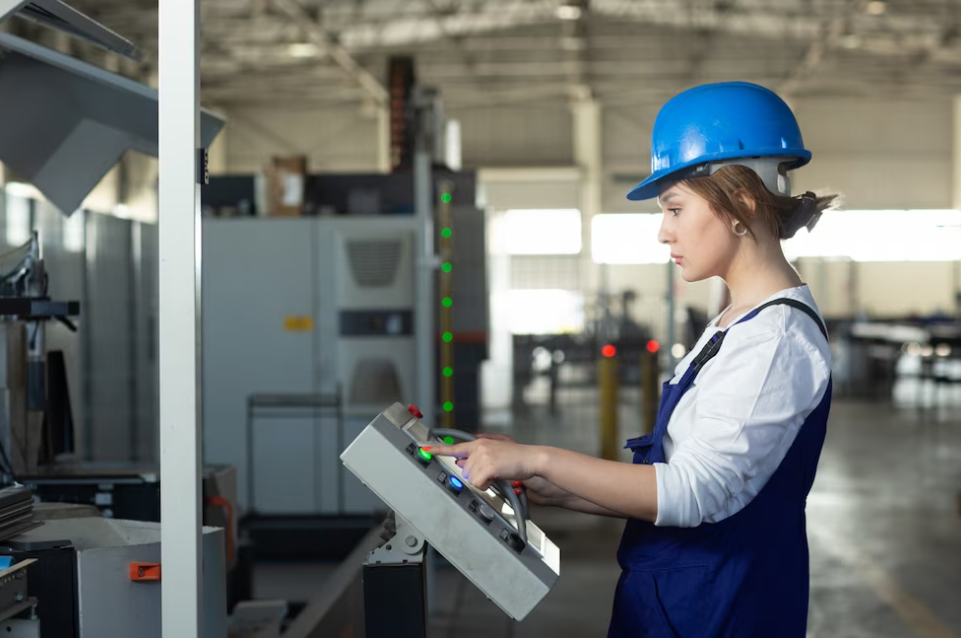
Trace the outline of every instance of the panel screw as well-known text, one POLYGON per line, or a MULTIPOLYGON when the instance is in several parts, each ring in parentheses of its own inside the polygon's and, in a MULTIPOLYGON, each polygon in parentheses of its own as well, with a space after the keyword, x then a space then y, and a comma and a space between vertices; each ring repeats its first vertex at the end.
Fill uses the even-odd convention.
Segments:
POLYGON ((416 537, 412 535, 408 535, 406 539, 406 544, 410 547, 414 547, 416 546, 418 541, 416 537))

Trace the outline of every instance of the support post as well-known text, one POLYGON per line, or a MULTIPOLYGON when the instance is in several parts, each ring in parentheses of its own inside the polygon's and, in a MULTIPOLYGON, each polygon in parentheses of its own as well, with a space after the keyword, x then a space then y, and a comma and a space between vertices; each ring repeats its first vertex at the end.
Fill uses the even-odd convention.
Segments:
POLYGON ((660 399, 660 378, 658 362, 659 352, 651 352, 646 349, 641 352, 641 394, 643 423, 642 428, 644 434, 649 434, 653 432, 655 427, 660 399))
POLYGON ((618 460, 618 394, 619 388, 618 361, 614 357, 602 356, 598 361, 599 402, 600 408, 601 458, 608 460, 618 460))
POLYGON ((594 216, 601 213, 603 204, 602 139, 602 109, 600 103, 591 97, 576 98, 571 102, 573 129, 573 152, 574 160, 581 172, 580 205, 582 223, 581 288, 586 291, 595 290, 601 295, 607 295, 606 282, 599 280, 598 271, 593 261, 591 252, 592 220, 594 216))
POLYGON ((428 546, 425 539, 402 518, 392 513, 387 520, 381 537, 385 542, 370 553, 364 563, 363 578, 366 638, 427 638, 429 617, 428 593, 429 585, 428 546))
POLYGON ((200 290, 200 226, 197 169, 199 141, 199 13, 197 0, 163 0, 159 6, 159 341, 161 506, 162 638, 199 638, 202 619, 200 470, 201 466, 201 431, 199 426, 198 325, 200 290))

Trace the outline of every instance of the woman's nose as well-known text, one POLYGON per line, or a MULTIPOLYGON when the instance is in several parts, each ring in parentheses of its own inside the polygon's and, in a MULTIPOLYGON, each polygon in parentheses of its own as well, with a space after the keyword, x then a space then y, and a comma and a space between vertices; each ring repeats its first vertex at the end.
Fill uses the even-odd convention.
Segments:
POLYGON ((673 233, 668 227, 668 216, 664 214, 658 235, 658 241, 663 244, 671 244, 674 238, 673 233))

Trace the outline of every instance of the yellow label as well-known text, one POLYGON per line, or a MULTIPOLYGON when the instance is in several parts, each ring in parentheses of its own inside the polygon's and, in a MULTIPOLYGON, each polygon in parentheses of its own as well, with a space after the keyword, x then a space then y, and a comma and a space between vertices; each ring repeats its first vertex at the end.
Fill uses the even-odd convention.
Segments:
POLYGON ((284 324, 285 330, 289 332, 303 332, 313 330, 314 325, 312 316, 306 315, 297 315, 295 316, 289 316, 285 317, 284 324))

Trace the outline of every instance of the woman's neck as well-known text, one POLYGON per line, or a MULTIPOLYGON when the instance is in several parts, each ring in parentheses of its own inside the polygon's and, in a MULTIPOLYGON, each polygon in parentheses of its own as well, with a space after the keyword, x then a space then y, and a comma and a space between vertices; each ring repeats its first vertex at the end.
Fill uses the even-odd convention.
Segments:
POLYGON ((800 277, 784 256, 778 241, 770 241, 759 243, 752 242, 743 248, 723 278, 731 293, 731 307, 720 320, 722 324, 758 305, 766 299, 785 289, 801 286, 803 283, 800 277))

